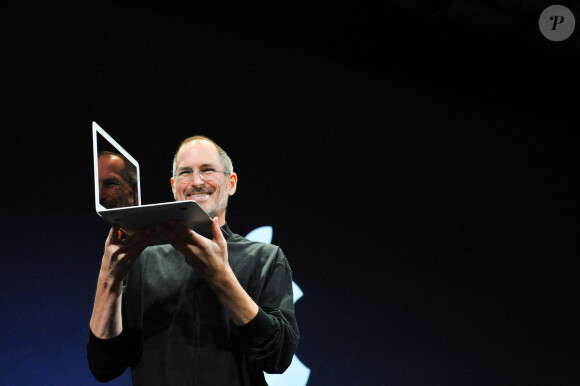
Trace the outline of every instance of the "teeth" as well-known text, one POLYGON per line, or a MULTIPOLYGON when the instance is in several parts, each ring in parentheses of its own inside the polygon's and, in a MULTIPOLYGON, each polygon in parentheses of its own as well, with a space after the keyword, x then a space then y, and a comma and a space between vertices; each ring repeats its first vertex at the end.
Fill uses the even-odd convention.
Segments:
POLYGON ((188 194, 187 197, 196 198, 200 198, 209 197, 209 193, 190 193, 192 194, 188 194))

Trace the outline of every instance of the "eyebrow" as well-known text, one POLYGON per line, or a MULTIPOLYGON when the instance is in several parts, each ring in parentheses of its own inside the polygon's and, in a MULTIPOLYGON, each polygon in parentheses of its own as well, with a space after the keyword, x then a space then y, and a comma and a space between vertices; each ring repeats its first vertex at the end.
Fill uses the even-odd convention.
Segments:
POLYGON ((103 180, 103 184, 114 182, 118 182, 122 183, 123 181, 122 179, 115 177, 110 177, 103 180))

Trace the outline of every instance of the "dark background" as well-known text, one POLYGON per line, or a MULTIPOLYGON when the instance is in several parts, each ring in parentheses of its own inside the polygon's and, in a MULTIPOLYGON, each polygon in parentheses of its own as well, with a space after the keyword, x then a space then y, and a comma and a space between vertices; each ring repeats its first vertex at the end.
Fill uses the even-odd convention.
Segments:
MULTIPOLYGON (((296 305, 302 337, 297 356, 312 370, 309 385, 578 384, 579 377, 578 303, 577 138, 579 31, 559 44, 543 38, 538 28, 539 13, 551 3, 540 1, 388 1, 372 6, 356 2, 210 3, 211 2, 63 1, 23 1, 2 11, 2 181, 2 279, 0 283, 0 384, 94 384, 85 361, 85 343, 103 245, 108 229, 94 212, 91 123, 96 121, 141 162, 143 203, 172 201, 169 181, 173 154, 181 140, 193 134, 206 134, 229 152, 239 177, 238 193, 231 199, 227 220, 233 230, 242 235, 262 225, 274 226, 273 243, 282 246, 292 265, 295 281, 305 293, 296 305)), ((570 7, 579 19, 577 3, 558 2, 570 7)))

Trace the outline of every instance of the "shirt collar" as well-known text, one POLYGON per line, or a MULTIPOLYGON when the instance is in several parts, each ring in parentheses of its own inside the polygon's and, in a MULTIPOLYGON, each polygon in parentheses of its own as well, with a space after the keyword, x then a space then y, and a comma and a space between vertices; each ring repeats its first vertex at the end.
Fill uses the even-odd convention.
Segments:
POLYGON ((233 233, 230 229, 227 223, 227 221, 221 228, 224 234, 226 239, 230 239, 233 235, 233 233))

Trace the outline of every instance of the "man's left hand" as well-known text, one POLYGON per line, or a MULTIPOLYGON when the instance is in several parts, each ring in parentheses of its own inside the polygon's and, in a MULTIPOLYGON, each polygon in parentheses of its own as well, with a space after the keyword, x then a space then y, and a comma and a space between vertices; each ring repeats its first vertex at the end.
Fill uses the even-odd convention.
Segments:
POLYGON ((201 235, 179 222, 171 222, 171 226, 165 225, 160 225, 159 230, 163 236, 167 238, 173 246, 183 254, 187 263, 210 281, 217 276, 223 274, 229 270, 227 243, 219 225, 217 216, 212 221, 212 225, 213 241, 201 235))

